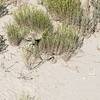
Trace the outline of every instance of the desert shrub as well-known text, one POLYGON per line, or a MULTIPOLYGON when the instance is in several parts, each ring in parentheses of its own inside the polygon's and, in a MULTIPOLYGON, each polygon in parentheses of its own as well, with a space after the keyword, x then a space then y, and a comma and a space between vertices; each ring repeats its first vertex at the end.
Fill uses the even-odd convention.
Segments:
POLYGON ((59 20, 66 20, 66 18, 68 22, 73 23, 71 22, 75 23, 79 23, 81 15, 81 11, 82 13, 81 9, 80 4, 81 6, 80 0, 41 0, 44 2, 44 6, 45 4, 48 10, 49 10, 50 14, 54 16, 58 19, 59 17, 59 20))
POLYGON ((26 32, 27 34, 29 30, 27 28, 23 27, 23 28, 14 23, 15 24, 8 24, 6 27, 8 39, 12 45, 19 45, 19 44, 26 34, 26 32))
POLYGON ((7 14, 8 12, 8 11, 5 4, 5 0, 0 0, 0 17, 1 17, 7 14))
POLYGON ((46 54, 55 55, 61 55, 65 53, 72 52, 76 49, 77 49, 78 45, 79 39, 78 33, 73 29, 70 27, 62 26, 64 27, 59 28, 59 29, 58 31, 54 33, 44 32, 43 35, 42 39, 40 41, 35 47, 35 52, 36 50, 35 54, 41 55, 42 53, 46 54))
POLYGON ((49 30, 49 31, 53 29, 51 22, 48 16, 48 15, 45 14, 42 10, 38 10, 31 6, 25 5, 23 6, 21 6, 14 14, 14 18, 17 23, 21 26, 25 26, 30 28, 31 29, 37 31, 35 32, 40 32, 45 30, 49 30))
POLYGON ((100 0, 91 0, 91 4, 92 4, 95 10, 94 11, 94 15, 98 20, 99 18, 99 23, 100 21, 100 0))
POLYGON ((97 25, 100 21, 100 0, 91 0, 91 3, 94 8, 93 13, 93 17, 92 22, 91 29, 93 32, 91 33, 94 33, 97 25))
POLYGON ((100 0, 97 0, 97 10, 99 22, 100 22, 100 0))
POLYGON ((93 10, 91 18, 89 17, 91 16, 85 16, 87 15, 82 16, 81 28, 82 32, 85 36, 90 35, 94 33, 98 22, 100 22, 100 0, 91 0, 91 5, 93 10))
MULTIPOLYGON (((32 64, 32 67, 34 63, 35 64, 36 59, 40 58, 41 59, 42 55, 47 58, 44 59, 48 59, 50 58, 48 57, 55 56, 62 56, 60 57, 64 56, 64 60, 66 58, 67 61, 70 56, 71 58, 71 56, 77 48, 81 46, 82 44, 82 39, 80 39, 79 33, 76 31, 74 27, 70 26, 69 26, 63 25, 65 26, 59 27, 59 28, 56 32, 52 33, 48 32, 50 31, 46 31, 42 34, 42 38, 38 40, 35 40, 34 46, 31 40, 31 42, 30 45, 26 45, 26 43, 22 49, 23 53, 24 51, 24 57, 26 64, 27 66, 28 64, 28 69, 32 64)), ((45 58, 42 58, 43 59, 45 58)))
POLYGON ((82 16, 81 26, 81 30, 83 34, 83 35, 87 35, 88 34, 88 30, 89 30, 91 26, 89 25, 90 23, 90 18, 87 16, 82 16))

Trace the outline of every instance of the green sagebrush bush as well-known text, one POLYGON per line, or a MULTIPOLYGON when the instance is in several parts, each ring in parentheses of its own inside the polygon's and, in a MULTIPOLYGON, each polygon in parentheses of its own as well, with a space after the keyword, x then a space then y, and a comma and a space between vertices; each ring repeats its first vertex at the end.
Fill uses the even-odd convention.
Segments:
POLYGON ((91 4, 93 5, 94 9, 94 15, 98 20, 99 18, 99 23, 100 21, 100 0, 91 0, 91 4))
POLYGON ((31 28, 29 29, 33 30, 37 32, 41 32, 45 30, 47 30, 52 31, 53 27, 51 22, 47 14, 45 14, 42 10, 38 10, 31 6, 25 5, 23 6, 22 6, 16 11, 15 12, 13 15, 14 16, 14 20, 18 23, 17 24, 23 27, 25 26, 26 27, 31 28))
MULTIPOLYGON (((26 60, 26 62, 32 61, 33 57, 34 59, 41 58, 41 55, 48 56, 46 57, 51 56, 65 56, 65 57, 67 61, 67 58, 71 56, 78 47, 81 46, 82 42, 80 39, 79 34, 78 32, 74 30, 74 27, 68 26, 70 27, 64 26, 63 26, 58 29, 59 30, 53 33, 51 33, 47 31, 44 32, 41 39, 37 40, 35 40, 35 44, 33 45, 26 46, 23 48, 24 54, 24 56, 26 60)), ((34 61, 35 60, 33 60, 32 65, 34 61)))
POLYGON ((11 24, 8 24, 6 27, 8 38, 11 44, 18 45, 19 45, 19 44, 26 34, 26 33, 30 33, 30 31, 35 31, 37 33, 41 33, 46 30, 51 31, 53 31, 53 27, 51 22, 48 16, 49 15, 46 15, 43 11, 35 9, 34 7, 28 5, 24 5, 20 7, 17 9, 18 10, 14 12, 13 15, 15 23, 11 24))
POLYGON ((75 23, 79 24, 81 22, 79 22, 81 19, 82 14, 82 10, 80 6, 81 6, 80 0, 42 0, 44 4, 44 6, 45 4, 47 8, 51 15, 55 16, 56 18, 60 20, 65 20, 63 21, 67 20, 68 23, 72 23, 75 24, 75 23))
POLYGON ((38 51, 39 49, 40 54, 41 52, 44 53, 56 55, 60 55, 67 52, 72 51, 77 48, 78 40, 79 38, 77 32, 74 31, 76 30, 74 30, 69 27, 64 27, 62 28, 58 31, 54 33, 45 32, 43 35, 43 36, 40 42, 37 47, 38 51))
MULTIPOLYGON (((93 11, 92 12, 92 16, 91 17, 86 15, 85 14, 82 18, 81 27, 82 32, 85 36, 90 35, 94 33, 97 25, 98 23, 99 21, 100 23, 100 0, 91 0, 91 3, 90 1, 93 11)), ((89 13, 89 15, 90 15, 90 14, 89 13)))
POLYGON ((12 45, 19 45, 19 44, 24 37, 27 33, 28 32, 30 31, 26 28, 24 26, 23 28, 19 26, 15 23, 11 24, 6 25, 6 28, 8 39, 12 45))

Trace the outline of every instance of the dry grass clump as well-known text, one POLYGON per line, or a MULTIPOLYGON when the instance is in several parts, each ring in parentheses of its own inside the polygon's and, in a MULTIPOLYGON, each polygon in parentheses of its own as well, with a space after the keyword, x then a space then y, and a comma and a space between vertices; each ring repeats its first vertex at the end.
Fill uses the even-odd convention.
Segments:
POLYGON ((6 0, 0 0, 0 17, 1 17, 7 14, 8 12, 8 11, 5 5, 6 0))
POLYGON ((91 3, 95 9, 94 12, 95 15, 98 20, 99 18, 99 23, 100 21, 100 0, 92 0, 91 3))
POLYGON ((79 22, 81 15, 81 6, 80 8, 81 5, 80 0, 41 0, 45 3, 43 4, 46 5, 48 10, 49 11, 51 15, 55 16, 55 17, 60 19, 58 20, 66 20, 71 23, 73 22, 74 23, 79 23, 79 22))
MULTIPOLYGON (((65 25, 61 27, 59 27, 59 29, 54 33, 50 33, 49 31, 45 31, 43 34, 41 39, 37 40, 35 40, 35 44, 33 45, 32 40, 30 45, 25 45, 23 49, 22 47, 23 53, 24 51, 25 62, 27 62, 26 65, 28 65, 28 69, 31 65, 35 64, 36 59, 41 58, 42 56, 42 55, 46 57, 45 59, 50 59, 47 57, 58 56, 62 56, 64 55, 66 59, 72 55, 77 48, 81 45, 82 41, 80 40, 79 33, 73 28, 75 27, 69 26, 68 27, 65 25)), ((43 57, 42 59, 44 59, 43 57)))
POLYGON ((19 26, 15 23, 13 24, 8 24, 6 27, 8 39, 12 45, 19 45, 19 44, 24 37, 28 31, 28 29, 23 27, 23 28, 19 26))
POLYGON ((89 15, 88 17, 89 13, 88 15, 84 15, 82 18, 82 20, 81 24, 82 22, 81 27, 82 33, 86 36, 90 35, 94 33, 97 25, 98 23, 99 21, 100 23, 100 0, 91 0, 91 5, 93 8, 93 13, 92 11, 93 16, 92 14, 91 19, 89 15))
POLYGON ((40 32, 45 30, 49 30, 49 31, 53 29, 51 28, 53 28, 50 20, 47 14, 45 14, 42 10, 38 10, 31 6, 26 5, 22 5, 24 6, 19 7, 19 9, 15 12, 13 16, 14 16, 14 18, 17 23, 18 24, 20 24, 18 25, 25 27, 23 26, 30 28, 32 30, 34 30, 38 32, 39 31, 40 32))
POLYGON ((75 50, 78 46, 78 39, 79 39, 78 35, 76 31, 69 27, 65 27, 65 26, 63 27, 58 31, 54 33, 45 32, 43 35, 43 36, 40 42, 36 48, 38 52, 38 53, 42 54, 40 53, 45 53, 53 55, 60 55, 62 54, 71 51, 69 52, 73 52, 73 50, 75 50))
MULTIPOLYGON (((61 19, 61 21, 64 21, 63 25, 60 27, 54 32, 53 30, 53 26, 49 17, 48 14, 44 13, 42 10, 36 9, 33 7, 28 5, 24 5, 18 8, 13 14, 14 19, 15 23, 7 25, 7 32, 8 38, 11 44, 18 45, 22 40, 26 35, 28 38, 29 34, 26 33, 33 33, 31 41, 26 39, 27 44, 29 42, 32 42, 28 44, 29 45, 24 44, 24 48, 22 48, 25 56, 26 62, 30 63, 31 61, 34 62, 35 60, 36 59, 41 58, 41 55, 48 55, 52 56, 52 55, 56 56, 60 55, 60 56, 65 54, 68 56, 69 53, 73 53, 79 46, 81 42, 80 39, 79 34, 76 27, 76 30, 75 28, 75 24, 76 26, 80 24, 81 24, 81 17, 80 0, 44 0, 45 4, 47 4, 49 10, 51 14, 53 14, 61 19), (40 34, 38 33, 42 33, 40 38, 37 38, 36 39, 34 34, 40 34), (72 25, 69 25, 70 24, 72 25)), ((38 35, 36 36, 37 37, 38 37, 38 35)))
POLYGON ((35 47, 31 44, 33 43, 27 43, 27 41, 23 47, 22 45, 22 55, 26 66, 28 66, 28 69, 33 62, 34 64, 35 58, 35 47))
POLYGON ((15 11, 13 15, 15 23, 7 25, 7 29, 6 27, 7 31, 8 37, 11 44, 18 45, 24 37, 26 34, 26 33, 30 33, 30 31, 35 31, 37 33, 41 33, 46 30, 51 31, 53 31, 53 27, 51 22, 48 16, 49 15, 46 15, 43 11, 35 9, 34 7, 28 5, 24 5, 20 7, 16 10, 18 11, 15 11))

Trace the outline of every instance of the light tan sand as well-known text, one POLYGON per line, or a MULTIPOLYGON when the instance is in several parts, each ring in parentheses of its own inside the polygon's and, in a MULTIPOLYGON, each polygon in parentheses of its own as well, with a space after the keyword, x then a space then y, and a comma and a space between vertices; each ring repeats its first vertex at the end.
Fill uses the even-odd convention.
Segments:
MULTIPOLYGON (((84 41, 83 45, 76 55, 73 57, 66 63, 61 59, 58 60, 57 63, 53 64, 49 62, 47 62, 40 66, 39 68, 32 71, 27 70, 24 63, 22 58, 18 47, 14 47, 10 46, 7 49, 8 51, 2 54, 0 54, 0 100, 19 100, 20 95, 24 94, 22 93, 28 94, 33 98, 35 98, 31 100, 100 100, 100 28, 99 30, 100 25, 98 23, 98 31, 93 35, 89 38, 84 41)), ((11 16, 8 15, 0 19, 0 34, 4 32, 3 31, 2 27, 3 27, 5 22, 11 21, 11 16)))

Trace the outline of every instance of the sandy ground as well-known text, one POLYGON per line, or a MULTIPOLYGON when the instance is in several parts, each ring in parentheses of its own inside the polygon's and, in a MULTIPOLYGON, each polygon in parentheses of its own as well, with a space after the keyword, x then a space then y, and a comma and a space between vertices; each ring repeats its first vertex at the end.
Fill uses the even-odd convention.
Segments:
MULTIPOLYGON (((27 69, 26 68, 22 58, 18 47, 13 47, 9 45, 7 49, 7 51, 2 54, 0 54, 0 100, 19 100, 19 97, 24 94, 29 95, 30 95, 31 100, 100 100, 100 29, 100 25, 98 25, 98 28, 95 34, 94 34, 89 38, 84 40, 84 41, 83 45, 75 56, 73 56, 66 64, 62 59, 58 59, 57 63, 53 64, 49 62, 46 62, 43 64, 37 69, 31 71, 27 69)), ((7 15, 0 19, 0 34, 4 34, 4 23, 8 22, 11 20, 11 16, 7 15)))

